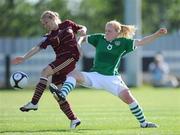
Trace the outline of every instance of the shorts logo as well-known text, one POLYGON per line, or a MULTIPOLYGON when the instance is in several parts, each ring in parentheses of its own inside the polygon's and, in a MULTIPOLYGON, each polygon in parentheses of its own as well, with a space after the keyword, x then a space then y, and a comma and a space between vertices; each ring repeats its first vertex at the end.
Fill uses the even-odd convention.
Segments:
POLYGON ((113 43, 117 46, 119 46, 121 44, 120 41, 116 41, 113 43))
POLYGON ((112 50, 112 45, 110 44, 108 44, 107 48, 108 50, 112 50))

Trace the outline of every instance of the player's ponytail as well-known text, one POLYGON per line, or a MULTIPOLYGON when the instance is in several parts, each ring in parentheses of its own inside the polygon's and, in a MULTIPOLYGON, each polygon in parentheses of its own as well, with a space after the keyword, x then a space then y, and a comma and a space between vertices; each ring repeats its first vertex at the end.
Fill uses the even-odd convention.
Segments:
POLYGON ((134 25, 122 25, 121 23, 121 28, 120 37, 131 38, 135 35, 135 33, 136 29, 134 25))
POLYGON ((112 25, 119 34, 118 38, 119 37, 130 38, 132 38, 135 34, 136 29, 134 25, 124 25, 119 22, 115 20, 114 20, 107 22, 106 26, 108 24, 112 25))

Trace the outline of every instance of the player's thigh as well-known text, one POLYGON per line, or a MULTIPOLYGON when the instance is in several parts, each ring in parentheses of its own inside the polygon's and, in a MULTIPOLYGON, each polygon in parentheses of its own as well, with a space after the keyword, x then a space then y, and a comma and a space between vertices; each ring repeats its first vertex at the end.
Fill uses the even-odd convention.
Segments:
POLYGON ((81 72, 83 77, 84 81, 80 83, 82 85, 86 87, 88 87, 98 89, 102 89, 103 87, 101 85, 102 81, 101 83, 101 78, 100 78, 98 73, 96 72, 81 72))
POLYGON ((47 77, 53 74, 54 73, 52 67, 48 65, 48 66, 43 69, 41 73, 41 76, 47 77))
POLYGON ((102 78, 103 82, 102 84, 104 89, 112 94, 116 96, 120 96, 118 95, 123 91, 128 89, 128 88, 124 82, 121 78, 120 76, 106 76, 102 78))
POLYGON ((53 73, 58 73, 58 72, 62 74, 62 73, 67 75, 69 73, 75 69, 76 62, 74 58, 70 58, 66 59, 67 58, 63 58, 61 59, 57 59, 48 65, 53 69, 53 73))

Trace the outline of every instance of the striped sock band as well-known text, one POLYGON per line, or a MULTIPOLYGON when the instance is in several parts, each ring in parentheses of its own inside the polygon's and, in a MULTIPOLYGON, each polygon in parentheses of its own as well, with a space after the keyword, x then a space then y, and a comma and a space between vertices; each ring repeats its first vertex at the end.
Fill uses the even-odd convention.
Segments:
POLYGON ((68 118, 68 119, 73 120, 75 120, 77 118, 73 112, 69 103, 67 102, 69 101, 66 101, 62 103, 58 102, 60 107, 60 108, 68 118))
POLYGON ((60 91, 61 91, 61 94, 60 95, 65 98, 66 98, 69 93, 75 88, 76 82, 75 78, 71 77, 67 77, 67 78, 62 87, 60 91))
POLYGON ((41 77, 39 82, 36 86, 36 88, 34 94, 32 98, 31 103, 35 104, 33 105, 37 104, 43 93, 46 88, 48 79, 46 78, 41 77))
POLYGON ((141 124, 145 123, 146 122, 145 117, 143 113, 143 111, 136 101, 132 102, 134 103, 129 104, 130 109, 132 113, 136 118, 139 122, 141 124))

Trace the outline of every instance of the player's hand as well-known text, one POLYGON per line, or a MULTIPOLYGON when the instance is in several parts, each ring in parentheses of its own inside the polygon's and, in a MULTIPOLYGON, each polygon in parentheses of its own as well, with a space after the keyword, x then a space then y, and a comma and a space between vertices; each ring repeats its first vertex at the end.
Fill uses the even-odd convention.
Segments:
POLYGON ((20 57, 17 57, 11 60, 11 63, 14 64, 19 64, 23 62, 25 61, 23 60, 25 60, 23 56, 18 56, 20 57))
POLYGON ((161 28, 156 32, 157 36, 161 36, 167 34, 167 29, 165 28, 161 28))
POLYGON ((80 35, 81 36, 86 36, 87 28, 84 26, 82 26, 82 28, 78 30, 78 32, 80 35))
POLYGON ((82 36, 86 36, 86 31, 82 29, 78 31, 81 37, 82 36))

